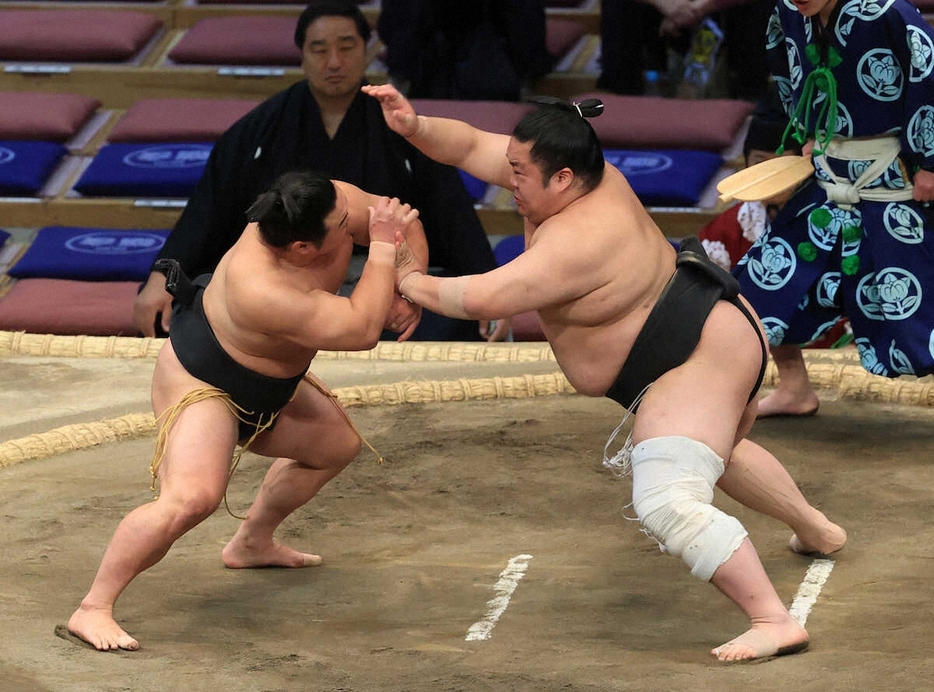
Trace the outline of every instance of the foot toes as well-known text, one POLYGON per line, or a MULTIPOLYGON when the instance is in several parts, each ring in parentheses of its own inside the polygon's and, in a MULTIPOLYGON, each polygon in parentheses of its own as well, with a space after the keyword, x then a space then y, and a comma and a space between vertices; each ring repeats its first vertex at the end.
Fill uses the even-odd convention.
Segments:
MULTIPOLYGON (((791 654, 802 651, 808 647, 809 642, 806 632, 802 641, 781 645, 770 634, 758 629, 751 629, 734 639, 712 650, 711 654, 724 662, 747 661, 791 654)), ((782 638, 792 635, 785 634, 782 638)))

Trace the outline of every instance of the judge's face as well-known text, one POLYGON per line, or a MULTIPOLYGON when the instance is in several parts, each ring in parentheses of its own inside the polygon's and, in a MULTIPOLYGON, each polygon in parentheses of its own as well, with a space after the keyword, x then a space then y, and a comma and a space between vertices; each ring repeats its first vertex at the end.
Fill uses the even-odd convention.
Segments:
POLYGON ((308 26, 302 50, 302 67, 312 93, 317 97, 340 97, 352 95, 358 90, 365 75, 366 61, 366 47, 353 19, 340 16, 321 16, 308 26))

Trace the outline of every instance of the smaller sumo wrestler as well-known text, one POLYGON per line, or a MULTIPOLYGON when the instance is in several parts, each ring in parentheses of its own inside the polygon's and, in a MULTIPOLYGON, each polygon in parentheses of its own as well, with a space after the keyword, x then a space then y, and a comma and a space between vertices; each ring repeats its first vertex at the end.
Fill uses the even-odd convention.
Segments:
POLYGON ((223 563, 230 568, 273 566, 300 567, 321 564, 321 557, 278 544, 272 535, 284 519, 309 500, 359 454, 362 440, 341 405, 307 370, 318 350, 360 350, 374 347, 390 316, 394 292, 395 239, 408 237, 425 247, 417 211, 395 199, 372 196, 353 186, 310 172, 292 172, 282 175, 248 210, 249 223, 237 243, 224 255, 213 274, 189 282, 168 263, 168 283, 176 293, 170 337, 159 353, 153 377, 152 400, 160 431, 152 467, 159 498, 131 511, 117 527, 90 589, 60 635, 81 641, 99 650, 138 649, 138 642, 115 621, 112 610, 118 597, 136 576, 158 562, 178 538, 212 514, 225 496, 235 447, 275 458, 243 522, 222 552, 223 563), (349 297, 337 296, 355 245, 369 245, 369 254, 360 280, 349 297))

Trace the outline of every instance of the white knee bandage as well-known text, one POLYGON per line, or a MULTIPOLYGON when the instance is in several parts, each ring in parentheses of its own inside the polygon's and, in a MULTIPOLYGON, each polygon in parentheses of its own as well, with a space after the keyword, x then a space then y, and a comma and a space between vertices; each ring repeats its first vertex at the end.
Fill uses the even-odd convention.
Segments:
POLYGON ((631 456, 633 487, 633 507, 644 528, 673 555, 682 558, 691 569, 693 575, 708 582, 717 569, 732 556, 747 535, 741 523, 711 505, 714 486, 724 470, 723 461, 708 446, 686 437, 675 436, 648 439, 635 446, 631 456))

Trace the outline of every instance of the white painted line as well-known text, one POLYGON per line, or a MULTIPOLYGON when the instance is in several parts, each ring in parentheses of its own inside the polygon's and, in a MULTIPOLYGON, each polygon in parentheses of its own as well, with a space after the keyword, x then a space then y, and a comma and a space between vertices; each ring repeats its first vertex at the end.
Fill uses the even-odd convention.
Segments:
POLYGON ((798 624, 804 627, 808 616, 818 597, 834 566, 834 561, 829 559, 815 559, 809 567, 803 581, 799 587, 789 611, 798 624))
POLYGON ((471 641, 486 640, 490 638, 493 629, 507 607, 511 597, 525 573, 528 566, 528 562, 534 556, 526 554, 521 554, 509 560, 506 568, 501 572, 500 577, 494 588, 497 595, 487 603, 488 609, 485 617, 472 625, 469 629, 465 641, 471 641))

